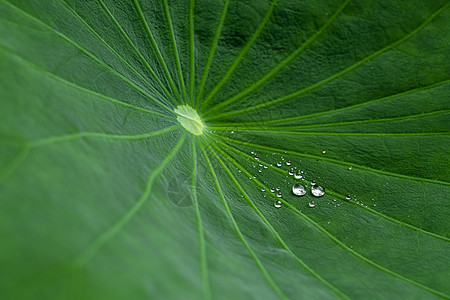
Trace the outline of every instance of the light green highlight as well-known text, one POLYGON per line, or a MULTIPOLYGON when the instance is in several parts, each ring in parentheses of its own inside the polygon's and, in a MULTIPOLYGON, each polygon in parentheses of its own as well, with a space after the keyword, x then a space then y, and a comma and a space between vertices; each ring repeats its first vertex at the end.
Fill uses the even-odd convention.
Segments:
POLYGON ((200 117, 196 110, 191 107, 192 106, 184 105, 179 105, 178 107, 174 109, 174 111, 177 115, 177 119, 180 124, 187 130, 195 135, 202 135, 203 133, 204 126, 200 117))

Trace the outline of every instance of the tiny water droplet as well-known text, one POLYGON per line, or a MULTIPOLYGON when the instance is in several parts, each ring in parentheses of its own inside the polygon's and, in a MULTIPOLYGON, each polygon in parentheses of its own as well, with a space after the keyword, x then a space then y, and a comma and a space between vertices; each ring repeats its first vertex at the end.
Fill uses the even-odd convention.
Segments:
POLYGON ((232 129, 231 134, 234 134, 234 131, 232 129))
POLYGON ((266 165, 265 164, 263 168, 265 169, 268 169, 268 166, 266 165))
POLYGON ((330 221, 328 221, 327 224, 330 224, 330 221))
POLYGON ((325 154, 326 152, 326 150, 323 150, 322 153, 325 154))
POLYGON ((324 195, 325 193, 325 192, 324 188, 320 186, 315 186, 315 185, 311 187, 311 193, 316 197, 320 197, 324 195))
POLYGON ((302 175, 297 173, 298 174, 294 174, 294 178, 297 179, 302 179, 302 175))
POLYGON ((312 208, 316 206, 316 204, 312 202, 310 202, 309 204, 309 208, 310 207, 312 208))
POLYGON ((265 189, 263 188, 260 189, 262 190, 260 191, 265 192, 265 189))
POLYGON ((277 186, 276 191, 280 191, 280 187, 278 187, 277 186))
POLYGON ((282 163, 281 165, 281 162, 278 162, 277 165, 279 167, 281 167, 282 163))
POLYGON ((287 173, 291 176, 294 175, 294 172, 290 171, 287 173))
POLYGON ((290 160, 289 162, 288 160, 286 163, 287 166, 290 166, 291 164, 290 160))
POLYGON ((312 182, 311 180, 311 185, 314 186, 316 185, 316 181, 314 179, 312 182))
POLYGON ((275 188, 270 188, 270 192, 273 192, 271 193, 275 192, 275 188))
POLYGON ((276 201, 278 202, 275 202, 274 206, 277 208, 281 208, 282 205, 281 201, 276 201))
POLYGON ((255 160, 259 160, 259 157, 257 156, 254 157, 255 160))
POLYGON ((373 205, 375 208, 377 204, 375 203, 373 205))
POLYGON ((292 188, 292 193, 297 196, 302 196, 306 194, 306 188, 302 185, 298 183, 296 184, 294 184, 292 188))
POLYGON ((258 170, 259 173, 263 172, 261 171, 263 170, 258 170))
POLYGON ((279 192, 275 195, 279 198, 283 197, 281 196, 283 195, 279 192))
POLYGON ((346 197, 347 200, 350 200, 351 199, 351 195, 349 193, 346 197))
POLYGON ((251 151, 251 154, 254 155, 256 153, 253 151, 251 151))
POLYGON ((348 169, 348 170, 352 170, 352 166, 351 165, 348 169))

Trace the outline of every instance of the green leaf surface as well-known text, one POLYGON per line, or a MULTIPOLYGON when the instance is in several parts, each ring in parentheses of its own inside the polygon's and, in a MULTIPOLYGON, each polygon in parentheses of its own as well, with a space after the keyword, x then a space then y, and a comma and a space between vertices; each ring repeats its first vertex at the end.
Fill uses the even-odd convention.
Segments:
POLYGON ((446 0, 377 1, 351 0, 162 0, 92 1, 70 0, 0 0, 0 287, 1 299, 450 299, 450 175, 449 171, 450 5, 446 0), (308 193, 300 197, 292 193, 293 184, 304 184, 308 193), (314 181, 325 189, 325 195, 316 198, 311 192, 314 181))

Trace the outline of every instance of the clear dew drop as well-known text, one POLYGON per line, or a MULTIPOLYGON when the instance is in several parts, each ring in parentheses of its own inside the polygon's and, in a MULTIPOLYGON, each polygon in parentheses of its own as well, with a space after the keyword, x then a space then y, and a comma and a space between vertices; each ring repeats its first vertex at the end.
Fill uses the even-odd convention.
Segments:
POLYGON ((351 171, 352 170, 352 166, 351 166, 347 169, 351 171))
POLYGON ((235 132, 233 130, 229 133, 234 134, 235 132))
POLYGON ((307 192, 305 187, 301 184, 297 183, 298 184, 294 184, 292 188, 292 193, 297 196, 302 196, 306 194, 306 192, 307 192))
POLYGON ((271 193, 275 192, 275 188, 270 188, 270 192, 273 192, 271 193))
POLYGON ((311 188, 311 192, 313 196, 318 197, 320 197, 324 195, 325 193, 325 189, 321 186, 313 185, 311 188))
POLYGON ((276 208, 281 208, 282 204, 282 202, 280 201, 276 201, 274 205, 276 208))
POLYGON ((280 187, 278 187, 277 186, 276 191, 280 191, 280 187))
POLYGON ((294 178, 297 179, 302 179, 302 175, 298 173, 296 173, 295 175, 294 173, 294 178))
POLYGON ((347 200, 350 200, 351 199, 351 195, 349 193, 346 197, 347 200))
POLYGON ((311 185, 314 186, 316 185, 316 181, 314 179, 312 182, 311 180, 311 185))
POLYGON ((286 163, 287 166, 290 166, 291 164, 290 160, 289 162, 288 160, 286 163))
POLYGON ((290 171, 287 173, 291 176, 294 175, 294 172, 290 171))
POLYGON ((313 208, 317 205, 313 202, 311 202, 308 204, 310 208, 313 208))
POLYGON ((283 197, 281 196, 283 195, 279 192, 275 195, 279 198, 283 197))
POLYGON ((282 165, 281 162, 278 162, 277 165, 279 167, 283 166, 282 165))
POLYGON ((263 188, 260 189, 262 190, 260 191, 265 192, 265 189, 263 188))

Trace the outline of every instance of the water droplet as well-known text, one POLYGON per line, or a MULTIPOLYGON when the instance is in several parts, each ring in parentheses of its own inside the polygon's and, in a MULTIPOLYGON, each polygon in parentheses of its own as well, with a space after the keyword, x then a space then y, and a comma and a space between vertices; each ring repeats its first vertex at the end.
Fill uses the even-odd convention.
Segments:
POLYGON ((281 162, 278 162, 277 165, 279 167, 281 167, 282 163, 281 165, 281 162))
POLYGON ((259 173, 263 172, 261 171, 263 170, 258 170, 259 173))
POLYGON ((286 163, 287 166, 290 166, 291 164, 290 160, 289 162, 288 160, 286 163))
POLYGON ((291 176, 295 174, 291 171, 290 171, 287 173, 291 176))
POLYGON ((263 168, 265 169, 268 169, 268 166, 266 165, 265 164, 263 168))
POLYGON ((346 197, 347 200, 350 200, 351 199, 351 195, 349 193, 346 197))
POLYGON ((281 196, 283 195, 279 192, 275 195, 279 198, 283 197, 281 196))
POLYGON ((311 193, 316 197, 320 197, 324 195, 325 193, 325 192, 324 188, 320 186, 315 186, 315 185, 311 187, 311 193))
POLYGON ((309 208, 310 207, 312 208, 316 206, 316 204, 312 202, 310 202, 309 204, 309 208))
POLYGON ((280 191, 280 187, 278 187, 277 186, 276 191, 280 191))
POLYGON ((311 180, 311 185, 314 186, 316 185, 316 181, 314 179, 312 182, 311 180))
POLYGON ((322 153, 325 154, 326 152, 326 150, 323 150, 322 153))
POLYGON ((302 179, 302 175, 297 173, 298 174, 294 174, 294 178, 297 179, 302 179))
POLYGON ((251 154, 254 155, 256 153, 253 151, 251 151, 251 154))
POLYGON ((259 157, 257 156, 253 157, 256 159, 254 160, 259 160, 259 157))
POLYGON ((260 189, 262 190, 260 191, 265 192, 265 189, 263 188, 260 189))
POLYGON ((277 208, 281 208, 282 205, 281 201, 276 201, 278 202, 275 202, 274 206, 277 208))
POLYGON ((328 221, 327 224, 330 224, 330 221, 328 221))
POLYGON ((292 189, 292 193, 297 196, 302 196, 306 194, 306 188, 302 185, 298 183, 294 185, 293 185, 292 189))
POLYGON ((348 169, 348 170, 352 170, 352 166, 351 165, 348 169))
POLYGON ((231 134, 234 134, 234 131, 232 129, 231 134))
POLYGON ((377 204, 375 203, 373 205, 375 208, 377 204))
POLYGON ((270 188, 270 192, 273 192, 271 193, 275 192, 275 188, 270 188))

